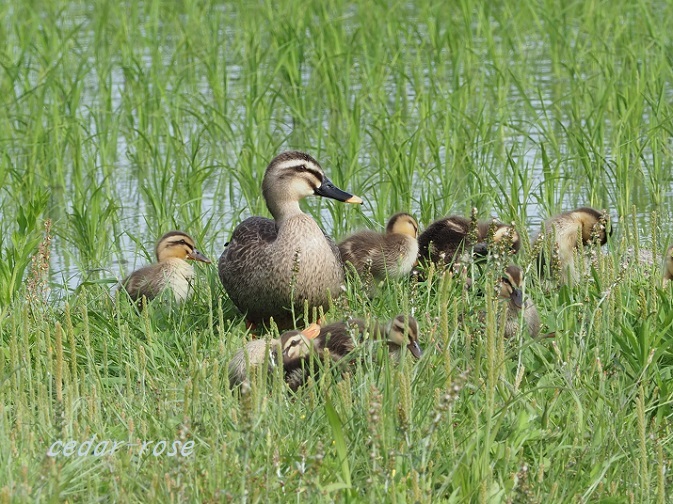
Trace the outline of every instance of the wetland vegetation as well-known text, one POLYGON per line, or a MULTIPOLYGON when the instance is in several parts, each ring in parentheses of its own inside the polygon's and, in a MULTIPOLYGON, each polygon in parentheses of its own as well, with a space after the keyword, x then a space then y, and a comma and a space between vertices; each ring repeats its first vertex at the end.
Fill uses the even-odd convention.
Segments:
POLYGON ((671 499, 673 330, 672 290, 661 285, 661 257, 672 237, 673 2, 650 0, 393 2, 356 0, 208 1, 15 0, 0 3, 0 381, 0 502, 219 502, 223 501, 456 502, 667 502, 671 499), (171 229, 185 230, 214 261, 237 223, 251 215, 268 215, 259 187, 268 161, 287 148, 310 152, 338 186, 363 198, 362 209, 309 197, 302 206, 337 240, 364 226, 380 229, 396 211, 411 212, 422 228, 443 215, 494 217, 517 226, 524 246, 515 261, 529 273, 525 293, 536 303, 547 338, 503 338, 496 325, 499 310, 490 273, 482 275, 484 296, 474 296, 448 275, 431 274, 423 281, 389 281, 371 298, 353 283, 325 315, 330 322, 352 315, 387 319, 404 312, 417 316, 424 356, 417 362, 361 364, 343 378, 325 372, 319 382, 290 393, 276 374, 270 387, 258 379, 240 401, 228 388, 226 363, 251 335, 221 287, 215 268, 198 264, 194 298, 178 310, 152 304, 140 314, 113 287, 136 267, 151 261, 155 240, 171 229), (614 233, 583 283, 559 288, 534 280, 530 243, 546 216, 585 205, 610 211, 614 233), (125 443, 116 453, 77 452, 89 440, 125 443), (625 259, 643 251, 653 253, 654 267, 625 259), (486 310, 485 326, 469 314, 486 310), (49 454, 56 441, 65 443, 57 456, 49 454))

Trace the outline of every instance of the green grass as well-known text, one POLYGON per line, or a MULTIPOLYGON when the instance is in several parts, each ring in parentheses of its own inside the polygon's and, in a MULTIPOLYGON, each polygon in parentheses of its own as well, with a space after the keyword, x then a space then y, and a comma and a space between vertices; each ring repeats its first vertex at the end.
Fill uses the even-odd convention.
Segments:
MULTIPOLYGON (((296 501, 432 502, 667 502, 670 498, 673 303, 670 288, 662 289, 659 267, 622 263, 629 246, 653 251, 658 263, 671 238, 672 137, 670 4, 653 1, 430 2, 298 1, 267 2, 159 1, 135 2, 34 1, 0 3, 0 383, 0 502, 296 501), (484 297, 465 292, 458 280, 432 275, 427 282, 387 283, 371 300, 354 284, 326 316, 331 321, 351 315, 387 318, 411 310, 419 320, 424 357, 417 363, 364 362, 343 379, 328 373, 293 396, 279 380, 254 383, 250 395, 239 401, 227 388, 226 362, 250 335, 223 291, 213 267, 198 265, 197 295, 177 311, 154 305, 140 315, 110 289, 117 280, 151 259, 155 240, 170 229, 185 229, 212 260, 217 258, 235 225, 250 214, 267 215, 260 189, 264 169, 273 155, 292 147, 316 156, 335 184, 364 198, 362 208, 312 198, 302 205, 336 239, 364 226, 380 229, 394 212, 411 211, 423 226, 448 213, 494 216, 528 230, 527 243, 548 215, 582 205, 610 209, 616 231, 586 283, 561 289, 538 282, 530 270, 526 288, 553 339, 504 341, 494 323, 498 313, 489 274, 482 277, 484 297), (195 441, 191 457, 141 455, 137 446, 103 457, 47 457, 53 442, 92 439, 118 441, 195 441), (469 315, 486 309, 486 329, 469 315)), ((516 261, 525 268, 532 262, 528 244, 516 261)))

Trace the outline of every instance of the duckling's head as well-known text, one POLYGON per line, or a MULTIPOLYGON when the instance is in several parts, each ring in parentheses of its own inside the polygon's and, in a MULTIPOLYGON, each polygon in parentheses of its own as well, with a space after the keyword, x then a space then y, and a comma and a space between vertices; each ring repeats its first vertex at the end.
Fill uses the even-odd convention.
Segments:
POLYGON ((516 230, 513 226, 495 221, 483 221, 478 224, 478 237, 479 241, 474 245, 474 253, 478 256, 486 256, 489 251, 489 245, 495 245, 497 250, 499 245, 508 245, 511 252, 515 254, 520 250, 520 238, 516 230))
POLYGON ((499 297, 502 299, 508 299, 513 307, 517 309, 522 309, 523 305, 523 294, 521 289, 523 282, 523 271, 519 266, 511 265, 506 268, 500 283, 500 288, 499 297))
POLYGON ((362 203, 361 199, 336 187, 325 174, 317 161, 306 153, 295 151, 287 151, 276 156, 267 167, 262 185, 263 195, 270 211, 277 221, 292 208, 298 209, 298 201, 310 195, 317 195, 330 198, 349 203, 362 203))
POLYGON ((520 239, 518 234, 514 227, 509 225, 503 224, 498 224, 493 235, 493 239, 495 243, 505 242, 509 241, 512 252, 517 253, 520 249, 520 239))
POLYGON ((667 250, 664 259, 664 280, 673 280, 673 244, 667 250))
POLYGON ((317 324, 312 324, 302 331, 294 330, 283 333, 280 338, 281 349, 284 363, 287 363, 288 361, 302 359, 307 357, 315 347, 315 338, 320 334, 320 326, 317 324))
POLYGON ((418 234, 418 225, 415 219, 410 214, 402 212, 394 215, 389 219, 386 229, 387 234, 403 234, 411 236, 413 238, 417 238, 418 234))
POLYGON ((599 211, 590 207, 581 207, 571 212, 571 218, 581 225, 582 233, 582 240, 584 244, 589 244, 595 239, 600 245, 604 245, 607 241, 608 236, 612 235, 612 229, 610 223, 610 217, 608 213, 603 211, 599 211))
POLYGON ((157 243, 155 251, 157 261, 161 262, 169 259, 176 258, 186 260, 194 260, 208 263, 212 262, 195 248, 195 242, 190 236, 183 232, 179 231, 172 231, 165 234, 157 243))
POLYGON ((397 316, 389 322, 386 328, 386 332, 389 344, 400 348, 406 346, 415 358, 420 358, 422 354, 418 341, 418 325, 416 319, 412 316, 401 315, 397 316))

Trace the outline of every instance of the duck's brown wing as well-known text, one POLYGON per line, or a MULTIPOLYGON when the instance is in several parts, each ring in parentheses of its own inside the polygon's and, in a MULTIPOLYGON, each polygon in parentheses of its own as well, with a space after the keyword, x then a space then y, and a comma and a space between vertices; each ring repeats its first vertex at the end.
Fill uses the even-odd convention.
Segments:
MULTIPOLYGON (((265 272, 271 260, 267 250, 277 237, 277 232, 274 220, 261 217, 250 217, 237 226, 218 261, 218 271, 220 279, 225 289, 236 306, 244 313, 251 308, 244 303, 250 300, 252 286, 256 286, 255 272, 265 272)), ((263 285, 257 287, 262 290, 263 285)))
POLYGON ((137 270, 132 273, 121 282, 122 287, 125 289, 131 299, 135 301, 139 300, 144 296, 149 300, 153 299, 160 293, 164 286, 164 277, 160 264, 154 264, 143 267, 137 270))
POLYGON ((357 233, 347 238, 339 243, 338 247, 341 258, 344 264, 351 263, 357 272, 361 275, 371 269, 374 263, 380 263, 382 240, 382 235, 372 231, 365 230, 357 233))
POLYGON ((346 321, 329 324, 322 326, 318 338, 318 345, 321 350, 328 349, 333 358, 338 359, 345 356, 353 351, 356 347, 362 341, 363 335, 367 327, 365 321, 361 319, 351 319, 346 321))
POLYGON ((233 231, 230 241, 226 244, 223 252, 219 260, 219 266, 225 261, 235 263, 239 257, 245 256, 252 250, 258 250, 260 246, 268 245, 274 242, 277 237, 277 231, 275 221, 262 217, 250 217, 239 224, 233 231))

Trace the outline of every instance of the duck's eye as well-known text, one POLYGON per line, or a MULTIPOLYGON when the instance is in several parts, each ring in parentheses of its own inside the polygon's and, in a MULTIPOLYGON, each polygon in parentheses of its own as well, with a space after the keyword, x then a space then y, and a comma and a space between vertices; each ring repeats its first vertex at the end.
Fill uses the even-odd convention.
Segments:
POLYGON ((301 340, 297 339, 293 340, 290 340, 289 344, 289 348, 295 347, 301 343, 301 340))

